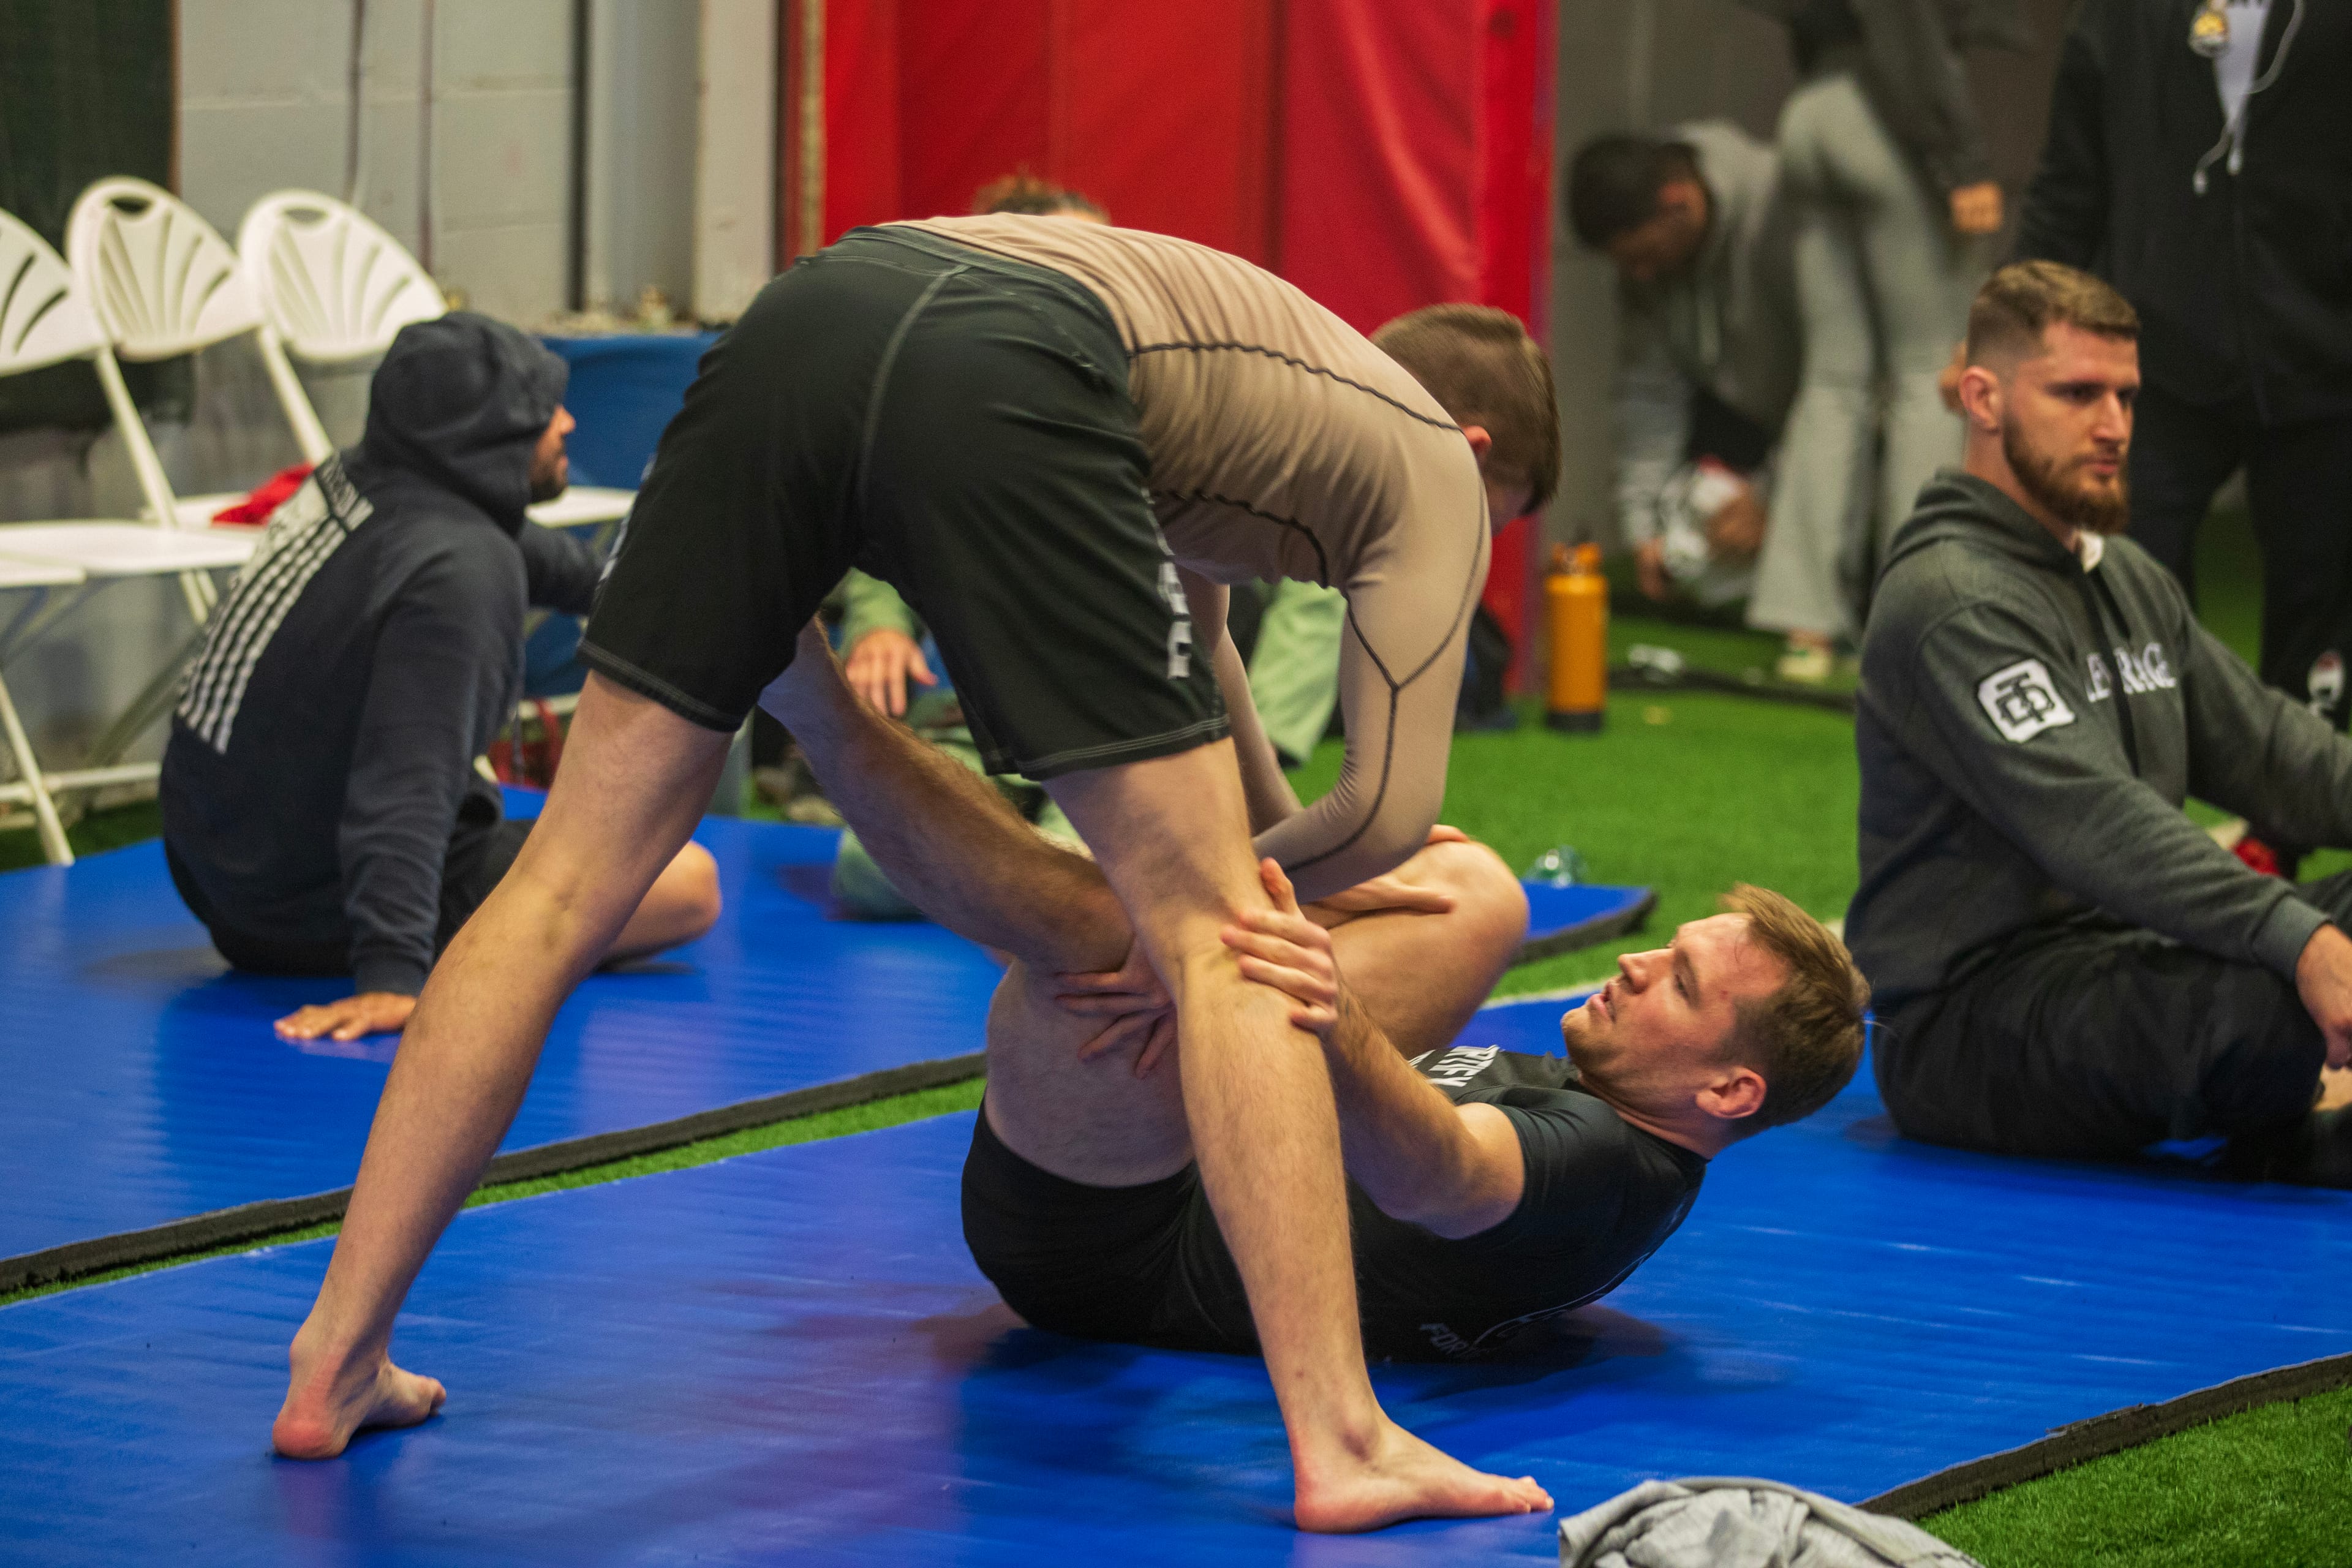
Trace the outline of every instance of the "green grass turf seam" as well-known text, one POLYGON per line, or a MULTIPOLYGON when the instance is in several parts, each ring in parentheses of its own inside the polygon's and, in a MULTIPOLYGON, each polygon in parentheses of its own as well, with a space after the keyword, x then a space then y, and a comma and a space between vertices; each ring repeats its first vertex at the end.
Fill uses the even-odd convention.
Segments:
POLYGON ((2342 1354, 2252 1374, 2153 1405, 2136 1405, 2059 1427, 2040 1440, 1948 1468, 1867 1500, 1857 1506, 1871 1511, 1915 1521, 1983 1498, 1998 1491, 2263 1405, 2296 1400, 2352 1386, 2352 1354, 2342 1354))
MULTIPOLYGON (((479 1190, 521 1186, 543 1192, 572 1173, 618 1166, 766 1126, 973 1080, 982 1073, 983 1055, 974 1053, 867 1073, 844 1080, 760 1098, 652 1124, 545 1144, 492 1158, 479 1190)), ((144 1266, 293 1239, 297 1233, 320 1234, 340 1223, 352 1191, 348 1186, 332 1192, 254 1203, 0 1260, 0 1305, 33 1288, 61 1282, 83 1283, 144 1266)), ((607 1179, 644 1172, 614 1171, 607 1179)), ((706 1158, 720 1158, 732 1150, 714 1152, 706 1158)))

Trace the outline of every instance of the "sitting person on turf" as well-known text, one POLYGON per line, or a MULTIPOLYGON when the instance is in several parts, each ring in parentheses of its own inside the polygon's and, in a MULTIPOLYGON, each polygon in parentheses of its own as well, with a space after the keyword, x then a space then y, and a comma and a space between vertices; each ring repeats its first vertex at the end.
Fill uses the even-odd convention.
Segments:
MULTIPOLYGON (((526 604, 585 614, 601 570, 597 556, 569 535, 526 522, 525 505, 559 495, 567 482, 565 363, 511 326, 456 311, 404 328, 374 375, 364 439, 322 464, 273 515, 261 546, 213 614, 172 723, 160 788, 166 860, 180 893, 233 966, 258 973, 352 975, 355 994, 278 1021, 285 1037, 345 1039, 403 1028, 436 956, 510 866, 530 825, 503 821, 499 792, 473 764, 511 717, 519 689, 526 604)), ((654 887, 611 952, 616 957, 649 952, 698 937, 716 919, 719 893, 711 858, 689 843, 654 887)))
POLYGON ((1895 540, 1864 635, 1856 742, 1861 772, 1860 880, 1846 934, 1879 1000, 1876 1079, 1898 1128, 1926 1141, 2020 1155, 2121 1157, 2162 1142, 2226 1137, 2225 1164, 2243 1174, 2352 1186, 2352 1131, 2342 1110, 2315 1110, 2323 1068, 2352 1060, 2352 873, 2301 886, 2250 869, 2182 814, 2188 794, 2320 844, 2352 845, 2352 742, 2256 675, 2199 623, 2178 581, 2127 537, 2127 461, 2139 376, 2137 314, 2107 283, 2053 261, 2027 261, 1997 271, 1973 302, 1958 391, 1969 426, 1964 471, 1939 475, 1895 540))
MULTIPOLYGON (((1726 912, 1682 926, 1670 947, 1621 957, 1619 977, 1562 1019, 1567 1058, 1506 1053, 1463 1034, 1523 939, 1528 910, 1517 880, 1492 851, 1443 826, 1384 883, 1301 909, 1274 862, 1260 867, 1274 906, 1223 933, 1248 978, 1290 994, 1293 1022, 1319 1040, 1337 1093, 1365 1352, 1375 1359, 1464 1359, 1496 1351, 1518 1332, 1606 1294, 1667 1238, 1690 1209, 1710 1157, 1743 1136, 1811 1114, 1847 1084, 1861 1056, 1865 989, 1844 949, 1828 931, 1778 894, 1743 886, 1725 900, 1726 912), (1426 896, 1415 909, 1399 905, 1400 886, 1426 896)), ((864 810, 926 823, 936 852, 901 861, 895 833, 877 844, 887 870, 963 934, 1015 954, 989 1016, 987 1097, 964 1173, 963 1221, 975 1258, 1013 1310, 1036 1326, 1092 1338, 1253 1353, 1259 1346, 1246 1295, 1202 1190, 1164 1013, 1100 989, 1110 977, 1062 973, 1099 947, 1099 925, 1125 919, 1096 867, 964 797, 938 793, 907 760, 916 743, 835 684, 820 725, 876 785, 864 810), (942 864, 996 891, 972 901, 944 884, 942 864)))

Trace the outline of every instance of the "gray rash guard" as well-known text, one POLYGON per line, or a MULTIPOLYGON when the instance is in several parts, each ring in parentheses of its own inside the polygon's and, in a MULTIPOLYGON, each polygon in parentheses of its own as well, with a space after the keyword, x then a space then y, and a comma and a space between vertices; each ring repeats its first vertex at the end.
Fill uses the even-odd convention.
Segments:
POLYGON ((2260 679, 2199 624, 2178 583, 2128 538, 2096 539, 2076 556, 1991 484, 1948 469, 1924 489, 1880 579, 1865 637, 1855 739, 1861 774, 1858 887, 1845 935, 1882 1010, 1962 979, 2021 930, 2097 912, 2226 959, 2257 963, 2291 979, 2303 947, 2327 918, 2285 881, 2250 870, 2181 813, 2189 795, 2315 845, 2352 842, 2352 743, 2260 679))

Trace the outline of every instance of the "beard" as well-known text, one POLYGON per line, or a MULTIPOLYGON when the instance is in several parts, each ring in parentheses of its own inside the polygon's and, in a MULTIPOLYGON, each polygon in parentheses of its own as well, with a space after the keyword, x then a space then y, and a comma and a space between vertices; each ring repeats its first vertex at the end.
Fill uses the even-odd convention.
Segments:
POLYGON ((560 458, 554 464, 543 466, 534 463, 529 477, 529 500, 535 504, 555 500, 568 488, 568 463, 560 458))
POLYGON ((2120 467, 2111 486, 2102 486, 2084 475, 2069 482, 2067 466, 2025 446, 2017 424, 2004 419, 2001 431, 2002 453, 2024 492, 2062 522, 2102 535, 2123 533, 2129 521, 2129 491, 2127 470, 2120 467))

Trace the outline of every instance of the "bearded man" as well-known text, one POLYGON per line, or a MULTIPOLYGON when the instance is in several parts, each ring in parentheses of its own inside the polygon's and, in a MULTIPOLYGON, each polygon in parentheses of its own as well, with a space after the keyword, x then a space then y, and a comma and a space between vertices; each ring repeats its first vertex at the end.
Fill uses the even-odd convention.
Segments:
POLYGON ((2182 814, 2186 795, 2286 827, 2311 844, 2352 844, 2352 745, 2301 704, 2268 686, 2198 623, 2179 582, 2121 532, 2128 514, 2127 462, 2139 376, 2137 314, 2109 285, 2062 264, 2033 260, 1998 270, 1973 301, 1959 393, 1968 427, 1964 471, 1939 474, 1894 542, 1865 631, 1858 722, 1860 884, 1845 930, 1883 1023, 1872 1055, 1882 1094, 1904 1133, 1937 1143, 2026 1155, 2125 1157, 2165 1141, 2221 1139, 2224 1167, 2251 1177, 2352 1186, 2352 1112, 2315 1110, 2322 1072, 2352 1058, 2352 873, 2301 886, 2249 869, 2182 814))

